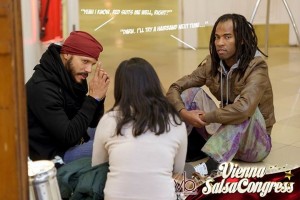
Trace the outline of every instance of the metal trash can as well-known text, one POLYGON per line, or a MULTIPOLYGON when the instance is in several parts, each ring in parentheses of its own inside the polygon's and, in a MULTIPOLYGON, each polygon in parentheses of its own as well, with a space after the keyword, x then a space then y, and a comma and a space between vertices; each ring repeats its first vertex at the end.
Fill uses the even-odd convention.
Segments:
POLYGON ((61 197, 56 176, 57 171, 53 162, 48 160, 40 160, 38 161, 29 161, 28 164, 29 190, 30 198, 30 200, 61 200, 61 197))

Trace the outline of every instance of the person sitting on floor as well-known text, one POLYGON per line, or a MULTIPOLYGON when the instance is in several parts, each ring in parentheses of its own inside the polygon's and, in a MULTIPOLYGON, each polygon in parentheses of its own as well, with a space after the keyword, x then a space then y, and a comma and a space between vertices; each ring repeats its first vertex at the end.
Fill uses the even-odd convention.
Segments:
POLYGON ((167 100, 163 93, 159 79, 154 69, 150 63, 141 58, 131 58, 120 63, 116 72, 114 93, 115 101, 113 108, 103 116, 98 125, 96 130, 93 148, 92 161, 93 166, 109 161, 109 170, 104 191, 105 200, 115 199, 122 200, 152 199, 176 200, 175 183, 172 177, 175 174, 182 174, 184 170, 187 146, 187 133, 185 123, 181 121, 177 111, 167 100))
POLYGON ((244 16, 237 14, 225 14, 218 18, 213 27, 210 39, 209 49, 210 53, 191 74, 183 77, 171 85, 167 93, 167 98, 175 107, 184 121, 189 125, 189 131, 193 127, 206 141, 201 150, 209 156, 208 161, 195 167, 196 171, 203 175, 208 175, 215 170, 217 170, 220 163, 225 162, 229 162, 233 159, 249 162, 257 162, 261 161, 267 157, 271 149, 271 139, 270 135, 275 119, 273 101, 273 94, 266 61, 262 58, 261 53, 257 45, 257 37, 254 29, 251 23, 247 21, 244 16), (221 103, 220 107, 217 107, 214 102, 201 87, 205 85, 208 87, 210 91, 221 103))
POLYGON ((62 46, 55 44, 51 44, 42 56, 38 65, 34 68, 35 72, 26 84, 27 96, 28 125, 29 145, 29 155, 31 160, 53 159, 57 156, 62 157, 64 162, 69 162, 76 159, 87 156, 91 157, 92 151, 92 143, 90 139, 94 137, 92 130, 88 135, 89 128, 95 128, 104 113, 104 101, 109 84, 109 76, 101 67, 98 61, 99 54, 103 51, 103 47, 93 36, 86 32, 80 31, 73 31, 70 35, 64 42, 62 46), (88 75, 92 72, 93 65, 96 66, 94 77, 90 80, 88 88, 87 79, 88 75))

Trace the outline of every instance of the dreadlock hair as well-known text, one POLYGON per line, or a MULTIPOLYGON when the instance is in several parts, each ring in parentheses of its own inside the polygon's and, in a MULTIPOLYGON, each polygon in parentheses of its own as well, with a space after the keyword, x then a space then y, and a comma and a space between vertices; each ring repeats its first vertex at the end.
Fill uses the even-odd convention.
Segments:
POLYGON ((239 65, 237 69, 241 78, 243 76, 250 62, 254 57, 257 50, 267 57, 257 46, 257 37, 253 25, 249 22, 248 22, 244 16, 237 14, 225 14, 218 18, 214 25, 210 38, 209 49, 212 61, 212 70, 211 72, 213 76, 216 76, 218 72, 218 68, 220 61, 220 59, 217 53, 215 43, 215 35, 217 24, 225 22, 232 19, 233 25, 233 30, 235 39, 236 55, 237 60, 240 60, 239 65))

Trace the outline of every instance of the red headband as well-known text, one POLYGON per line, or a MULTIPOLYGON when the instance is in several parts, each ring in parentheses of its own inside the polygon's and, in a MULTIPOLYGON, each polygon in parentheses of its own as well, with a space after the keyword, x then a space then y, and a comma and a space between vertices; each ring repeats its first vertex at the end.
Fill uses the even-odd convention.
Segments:
POLYGON ((61 53, 65 54, 69 54, 83 56, 90 57, 95 59, 98 60, 99 55, 103 50, 103 48, 101 44, 92 36, 89 33, 81 31, 75 31, 70 33, 70 35, 64 42, 61 49, 61 53))

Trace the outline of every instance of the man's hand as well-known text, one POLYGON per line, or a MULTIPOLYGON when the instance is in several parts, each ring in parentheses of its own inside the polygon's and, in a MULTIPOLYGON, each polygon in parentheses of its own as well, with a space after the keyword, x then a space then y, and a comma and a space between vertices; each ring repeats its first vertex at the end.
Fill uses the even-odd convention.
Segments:
POLYGON ((182 109, 180 112, 180 115, 184 121, 188 124, 194 126, 192 127, 200 128, 204 126, 208 125, 204 120, 205 112, 200 110, 195 110, 187 111, 186 109, 182 109))
POLYGON ((96 68, 94 76, 90 81, 89 84, 89 95, 95 98, 96 99, 103 99, 106 95, 110 81, 108 74, 102 69, 101 65, 102 64, 98 62, 96 68))

